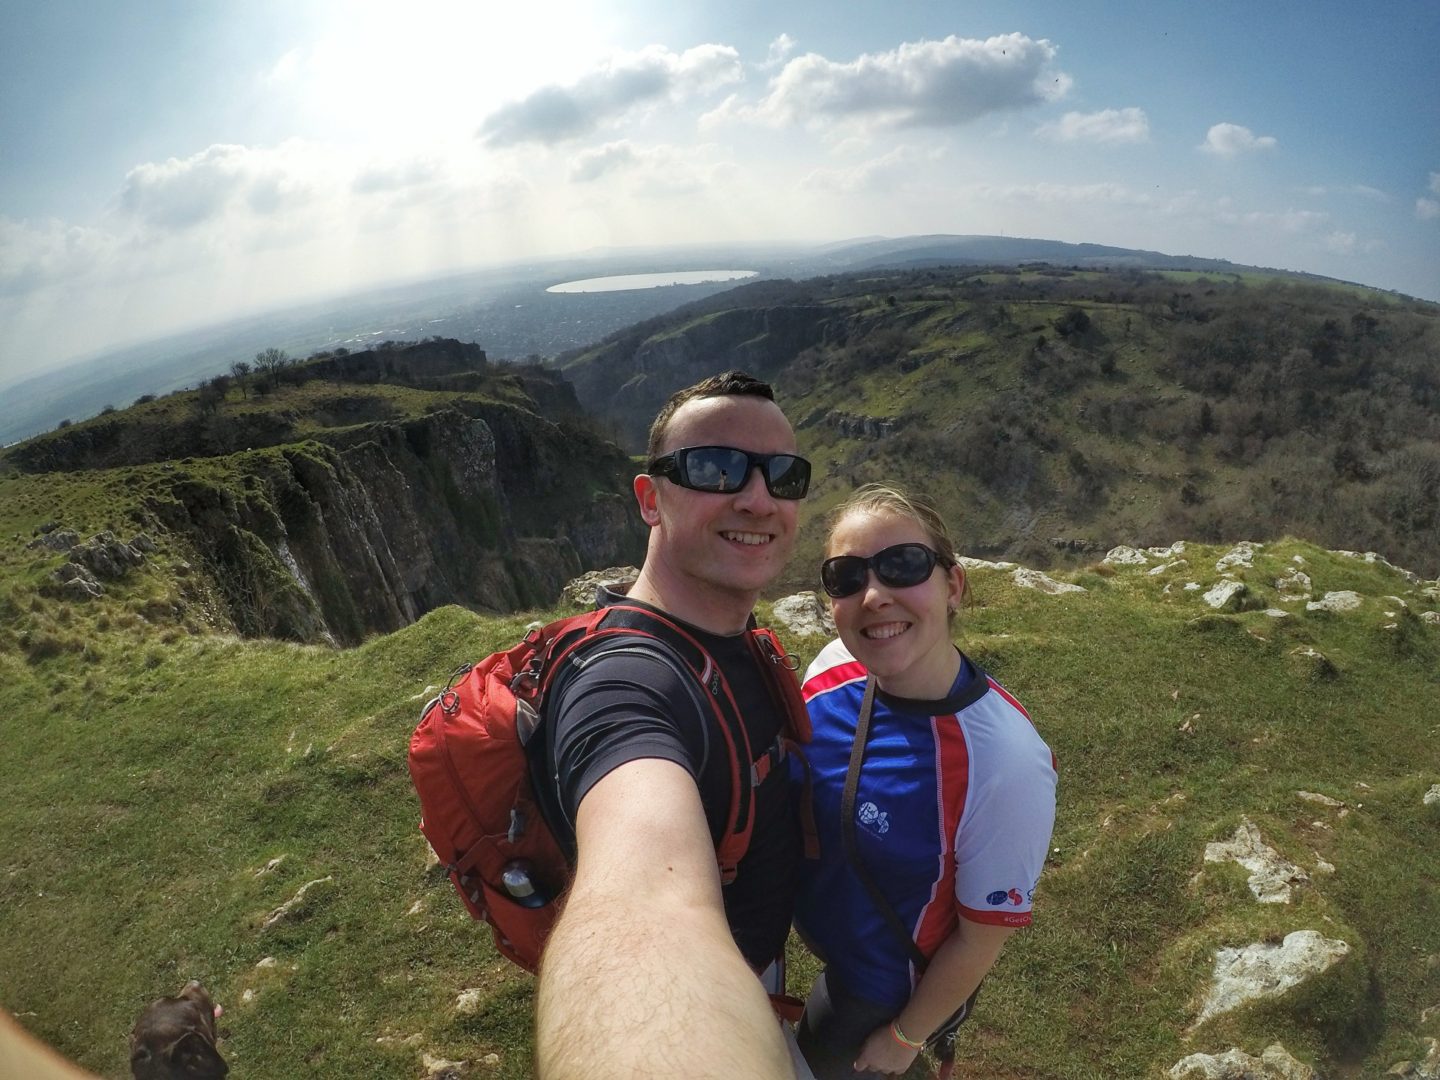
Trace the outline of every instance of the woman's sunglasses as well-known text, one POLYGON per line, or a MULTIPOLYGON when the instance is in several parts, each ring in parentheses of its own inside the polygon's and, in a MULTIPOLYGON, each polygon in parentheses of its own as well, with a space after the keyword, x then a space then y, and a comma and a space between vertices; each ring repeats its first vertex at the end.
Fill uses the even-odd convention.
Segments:
POLYGON ((700 446, 679 449, 653 459, 646 470, 649 475, 668 478, 681 487, 704 492, 731 494, 744 489, 753 468, 759 467, 767 490, 773 498, 785 500, 799 500, 807 494, 812 467, 806 459, 790 453, 758 454, 726 446, 700 446))
POLYGON ((918 585, 929 579, 937 563, 949 567, 955 565, 953 560, 919 543, 904 543, 884 548, 868 558, 856 555, 835 556, 824 561, 821 567, 821 580, 826 593, 833 598, 840 599, 853 595, 866 587, 868 570, 873 569, 878 580, 889 588, 906 588, 918 585))

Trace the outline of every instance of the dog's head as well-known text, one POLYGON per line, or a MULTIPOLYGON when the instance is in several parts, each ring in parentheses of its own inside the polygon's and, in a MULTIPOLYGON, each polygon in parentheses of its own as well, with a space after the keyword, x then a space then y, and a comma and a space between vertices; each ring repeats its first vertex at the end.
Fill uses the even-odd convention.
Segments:
POLYGON ((141 1013, 130 1035, 132 1076, 137 1080, 221 1080, 228 1072, 228 1066, 215 1047, 216 1035, 215 1019, 217 1010, 209 994, 199 982, 190 981, 178 996, 162 998, 153 1002, 141 1013))

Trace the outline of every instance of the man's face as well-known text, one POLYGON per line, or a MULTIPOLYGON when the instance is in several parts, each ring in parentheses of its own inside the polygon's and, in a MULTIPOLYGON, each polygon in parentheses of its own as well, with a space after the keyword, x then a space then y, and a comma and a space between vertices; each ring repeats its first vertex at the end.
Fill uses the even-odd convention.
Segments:
MULTIPOLYGON (((658 560, 667 579, 706 591, 750 594, 746 604, 781 572, 794 544, 799 501, 772 498, 759 469, 753 469, 739 492, 724 494, 689 490, 666 478, 638 477, 635 490, 646 522, 653 527, 649 558, 658 560)), ((686 447, 714 445, 733 447, 755 453, 794 453, 796 446, 792 428, 777 405, 762 397, 734 395, 690 400, 673 415, 659 453, 686 447)))

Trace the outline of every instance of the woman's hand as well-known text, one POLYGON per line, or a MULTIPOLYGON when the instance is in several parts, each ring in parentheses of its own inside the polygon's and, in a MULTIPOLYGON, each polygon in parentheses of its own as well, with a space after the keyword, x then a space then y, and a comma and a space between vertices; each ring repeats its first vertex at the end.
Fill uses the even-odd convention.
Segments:
POLYGON ((891 1034, 890 1025, 886 1024, 877 1028, 867 1037, 854 1064, 856 1071, 871 1071, 899 1075, 907 1071, 918 1056, 919 1050, 904 1046, 891 1034))

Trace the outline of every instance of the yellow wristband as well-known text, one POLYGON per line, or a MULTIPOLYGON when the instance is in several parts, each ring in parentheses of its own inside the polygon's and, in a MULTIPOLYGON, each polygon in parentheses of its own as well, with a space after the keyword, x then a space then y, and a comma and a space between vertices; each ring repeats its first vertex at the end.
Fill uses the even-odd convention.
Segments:
POLYGON ((900 1045, 917 1052, 923 1049, 924 1045, 923 1041, 915 1041, 907 1037, 899 1027, 897 1018, 890 1026, 890 1032, 892 1036, 900 1045))

